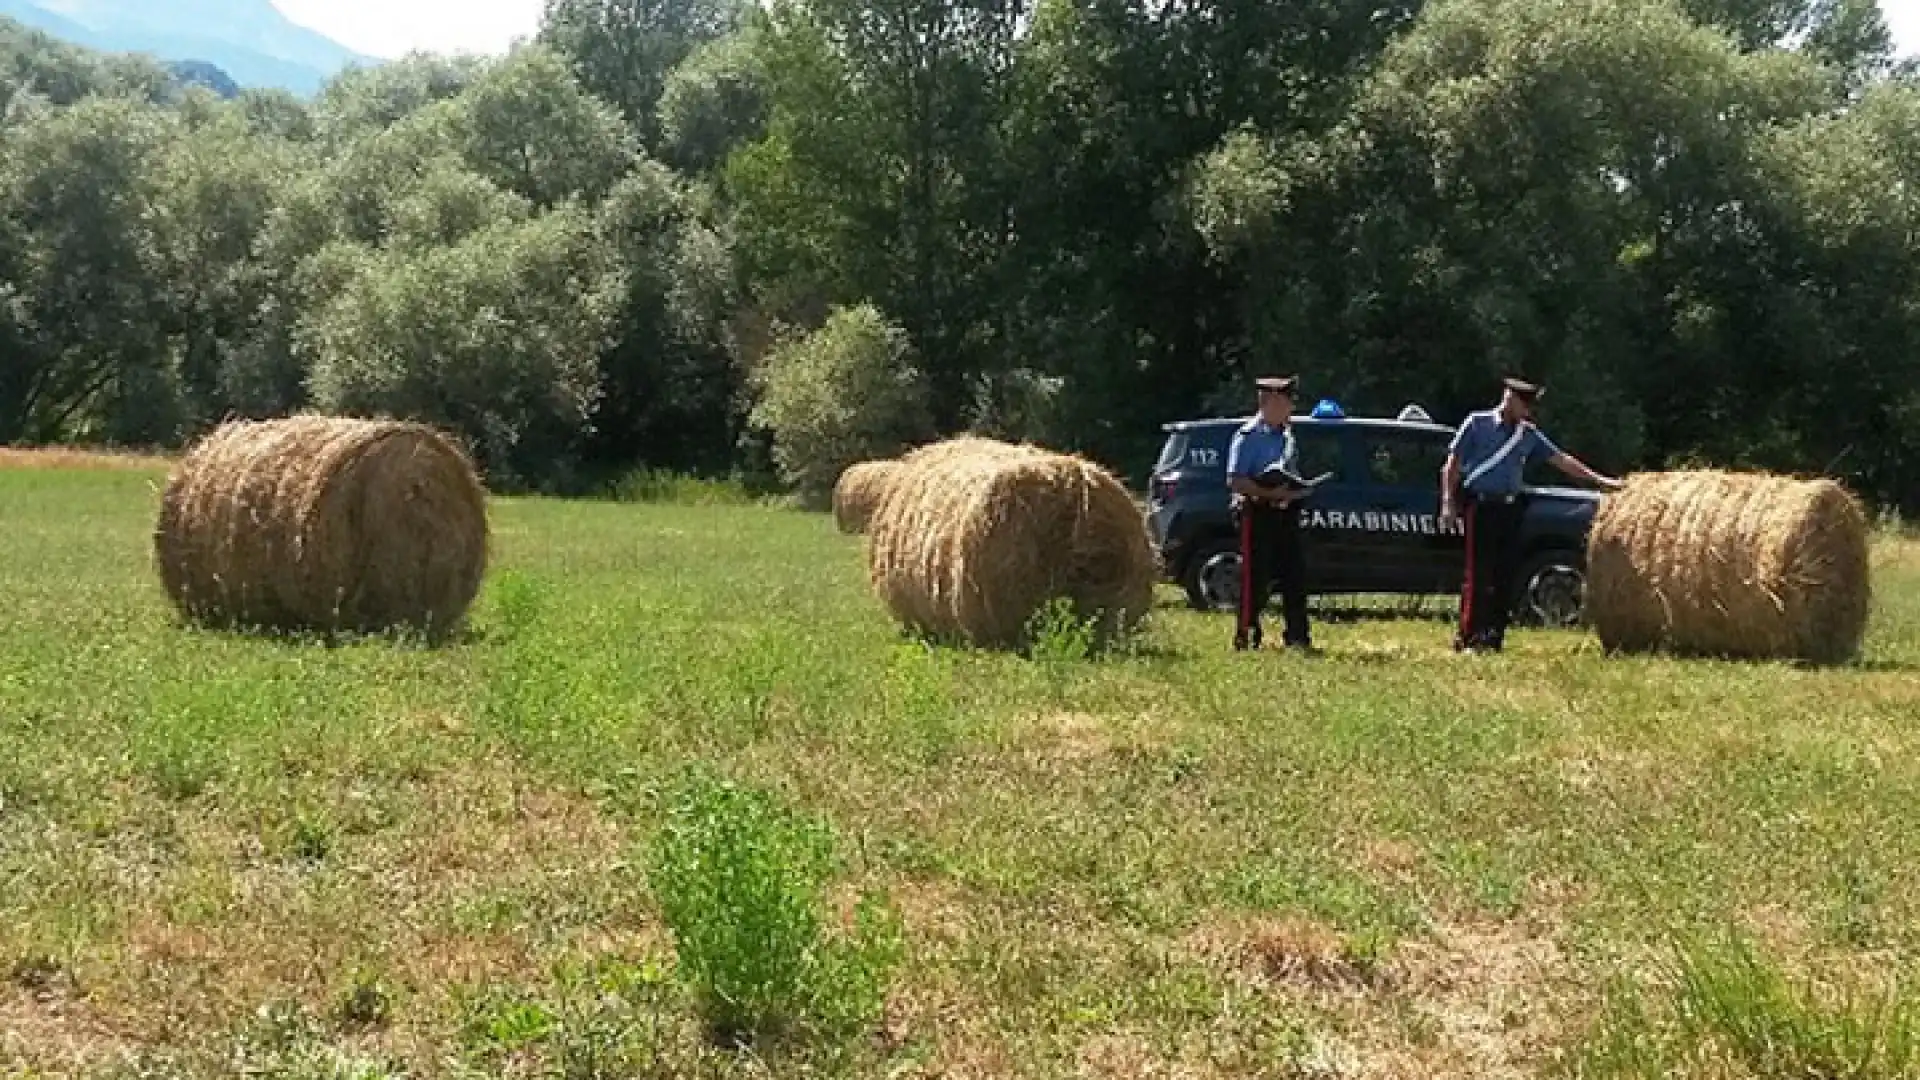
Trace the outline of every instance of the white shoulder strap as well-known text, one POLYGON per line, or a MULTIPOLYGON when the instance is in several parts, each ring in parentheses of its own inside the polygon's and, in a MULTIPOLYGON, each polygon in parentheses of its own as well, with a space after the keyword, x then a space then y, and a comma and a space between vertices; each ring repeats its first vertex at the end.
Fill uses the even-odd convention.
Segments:
POLYGON ((1530 429, 1526 423, 1518 424, 1514 433, 1494 454, 1467 475, 1463 486, 1470 487, 1507 459, 1524 439, 1530 429))

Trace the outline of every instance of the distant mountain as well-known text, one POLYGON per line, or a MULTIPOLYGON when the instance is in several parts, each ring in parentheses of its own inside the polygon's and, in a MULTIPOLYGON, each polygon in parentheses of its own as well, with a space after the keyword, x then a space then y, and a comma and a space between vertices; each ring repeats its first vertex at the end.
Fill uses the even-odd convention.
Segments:
POLYGON ((163 61, 197 61, 217 67, 242 87, 280 87, 305 97, 316 93, 326 81, 349 65, 374 66, 380 61, 356 53, 325 36, 291 22, 268 0, 0 0, 0 14, 74 43, 107 51, 148 53, 163 61))
POLYGON ((242 88, 221 68, 205 61, 194 60, 168 62, 166 65, 176 80, 184 86, 201 86, 213 92, 223 99, 233 99, 239 95, 242 88))

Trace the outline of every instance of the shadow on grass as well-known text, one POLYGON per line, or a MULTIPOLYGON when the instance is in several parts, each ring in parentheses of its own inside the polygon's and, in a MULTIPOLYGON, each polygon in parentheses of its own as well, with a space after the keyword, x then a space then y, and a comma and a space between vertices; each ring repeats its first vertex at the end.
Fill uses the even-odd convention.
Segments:
POLYGON ((319 648, 331 650, 358 645, 385 645, 396 649, 428 651, 474 645, 498 635, 485 628, 463 624, 449 631, 428 631, 415 628, 398 628, 378 631, 299 628, 226 620, 197 619, 176 615, 170 622, 175 629, 234 641, 261 642, 289 648, 319 648))
POLYGON ((1896 674, 1920 673, 1920 664, 1910 661, 1884 658, 1860 657, 1843 660, 1816 660, 1799 657, 1770 657, 1717 653, 1709 651, 1666 646, 1651 648, 1607 648, 1602 646, 1600 655, 1613 660, 1640 659, 1719 664, 1748 668, 1783 667, 1797 671, 1829 673, 1896 674))

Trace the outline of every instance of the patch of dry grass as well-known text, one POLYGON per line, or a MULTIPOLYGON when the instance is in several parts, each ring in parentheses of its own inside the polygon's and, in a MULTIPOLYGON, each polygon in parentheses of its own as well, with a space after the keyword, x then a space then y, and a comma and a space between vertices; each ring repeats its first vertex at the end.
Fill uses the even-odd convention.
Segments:
POLYGON ((14 447, 0 446, 0 470, 110 470, 165 471, 175 462, 173 457, 143 451, 90 450, 61 447, 14 447))
POLYGON ((1238 917, 1207 925, 1189 937, 1187 947, 1254 992, 1258 1006, 1315 1017, 1296 1062, 1304 1074, 1361 1078, 1531 1077, 1550 1062, 1562 1039, 1562 1018, 1575 1008, 1578 980, 1547 926, 1523 922, 1440 924, 1381 953, 1377 944, 1342 933, 1320 921, 1294 916, 1282 918, 1238 917))

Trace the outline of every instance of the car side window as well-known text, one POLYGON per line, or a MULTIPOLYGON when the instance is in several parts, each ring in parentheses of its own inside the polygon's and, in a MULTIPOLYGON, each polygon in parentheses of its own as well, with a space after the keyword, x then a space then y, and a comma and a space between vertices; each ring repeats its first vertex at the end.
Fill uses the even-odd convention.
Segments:
POLYGON ((1341 441, 1335 431, 1295 425, 1299 475, 1309 480, 1331 472, 1335 481, 1343 481, 1341 455, 1341 441))
POLYGON ((1371 484, 1398 487, 1437 487, 1447 454, 1446 439, 1408 433, 1382 433, 1370 437, 1367 447, 1368 470, 1371 484))

